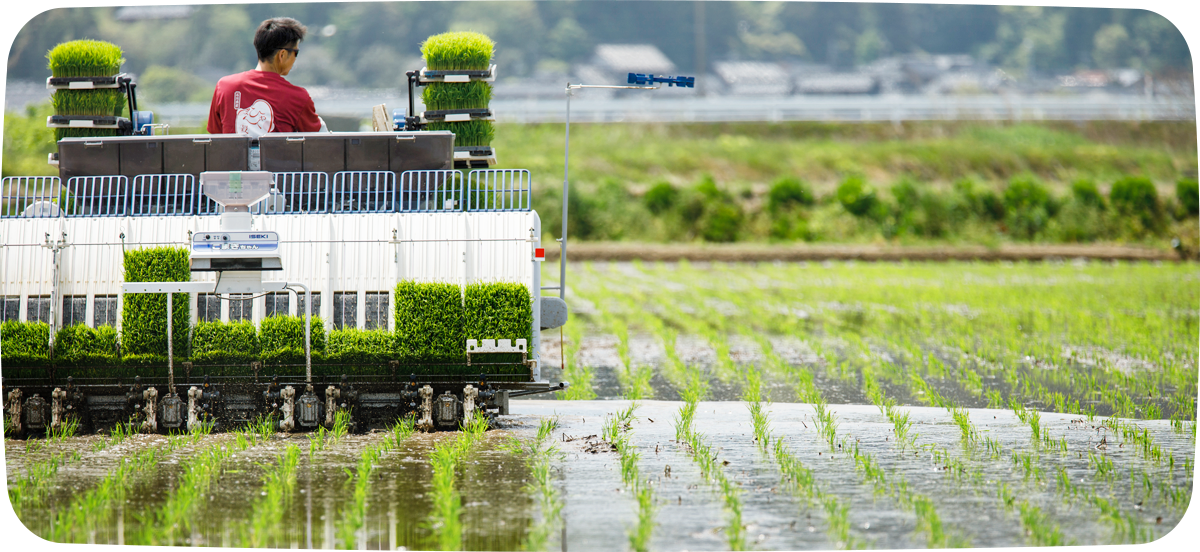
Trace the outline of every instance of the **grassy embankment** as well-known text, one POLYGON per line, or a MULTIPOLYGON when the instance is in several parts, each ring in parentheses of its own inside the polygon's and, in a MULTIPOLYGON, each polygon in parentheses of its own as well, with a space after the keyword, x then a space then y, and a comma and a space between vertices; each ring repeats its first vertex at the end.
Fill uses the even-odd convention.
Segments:
MULTIPOLYGON (((1196 129, 1192 122, 997 123, 964 121, 891 124, 775 123, 684 124, 579 124, 573 133, 571 234, 574 239, 663 242, 709 241, 939 244, 1068 243, 1140 243, 1165 248, 1175 236, 1192 250, 1199 249, 1196 129)), ((563 136, 562 124, 498 124, 494 143, 502 167, 527 168, 534 174, 534 201, 548 234, 558 234, 563 136)), ((48 106, 5 115, 4 176, 55 174, 44 159, 54 149, 51 132, 43 127, 48 106)))

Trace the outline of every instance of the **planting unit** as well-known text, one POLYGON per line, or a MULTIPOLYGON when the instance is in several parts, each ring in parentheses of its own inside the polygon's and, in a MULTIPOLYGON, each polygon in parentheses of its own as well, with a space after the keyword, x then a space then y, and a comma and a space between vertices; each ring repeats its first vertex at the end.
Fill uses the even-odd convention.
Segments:
POLYGON ((456 161, 453 132, 400 130, 389 132, 273 133, 258 138, 230 135, 143 135, 60 139, 57 177, 5 177, 0 199, 2 318, 26 323, 5 325, 3 367, 4 415, 10 434, 43 433, 74 419, 93 431, 132 419, 147 431, 179 430, 210 421, 222 428, 270 414, 285 431, 330 426, 338 412, 349 410, 354 428, 379 426, 411 414, 422 429, 454 428, 474 415, 507 414, 509 397, 565 389, 542 378, 539 354, 540 331, 566 323, 566 305, 557 297, 541 297, 542 228, 538 213, 532 210, 530 173, 519 169, 480 169, 464 174, 456 161), (121 340, 81 339, 90 333, 72 329, 71 346, 56 347, 60 329, 76 325, 117 327, 121 340), (294 318, 312 316, 310 325, 294 318))

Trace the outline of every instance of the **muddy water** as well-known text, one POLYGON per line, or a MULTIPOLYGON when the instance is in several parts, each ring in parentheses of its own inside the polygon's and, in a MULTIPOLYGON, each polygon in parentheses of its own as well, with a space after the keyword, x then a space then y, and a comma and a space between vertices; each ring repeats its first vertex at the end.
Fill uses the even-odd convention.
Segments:
MULTIPOLYGON (((1172 432, 1168 422, 1138 421, 1163 449, 1175 453, 1176 468, 1149 462, 1109 432, 1105 451, 1095 448, 1104 432, 1068 415, 1042 413, 1042 426, 1056 439, 1066 437, 1068 452, 1033 448, 1030 430, 1009 411, 978 409, 968 411, 981 434, 1000 442, 1006 452, 1001 460, 964 452, 959 429, 945 409, 909 407, 920 450, 897 448, 890 422, 873 406, 831 405, 838 419, 838 436, 854 441, 884 469, 890 482, 903 478, 914 492, 931 498, 948 533, 982 547, 1028 544, 1017 514, 1005 510, 995 492, 999 482, 1007 483, 1017 497, 1043 509, 1068 539, 1080 544, 1110 543, 1114 532, 1093 506, 1066 499, 1056 491, 1056 470, 1062 466, 1076 485, 1109 499, 1159 537, 1174 528, 1184 510, 1140 490, 1143 471, 1152 481, 1190 487, 1192 476, 1181 467, 1194 460, 1191 436, 1172 432), (962 483, 933 461, 929 447, 944 448, 983 473, 983 484, 962 483), (1044 480, 1027 479, 1010 458, 1011 451, 1036 452, 1044 480), (1109 457, 1117 468, 1114 480, 1101 479, 1088 463, 1088 452, 1109 457)), ((284 548, 424 549, 434 547, 429 455, 435 445, 454 434, 415 435, 379 460, 368 491, 365 524, 347 538, 342 526, 353 492, 353 479, 361 449, 381 442, 382 434, 351 435, 308 458, 305 435, 281 435, 227 459, 219 479, 195 513, 192 527, 176 535, 176 545, 239 546, 248 535, 247 521, 262 490, 262 476, 289 443, 303 449, 296 484, 281 525, 260 536, 260 544, 284 548)), ((517 550, 540 515, 525 486, 532 480, 524 458, 501 449, 508 438, 531 439, 541 418, 557 415, 560 425, 554 435, 563 456, 553 462, 553 479, 564 504, 561 522, 551 534, 549 549, 588 550, 626 549, 638 507, 622 480, 616 452, 589 453, 587 447, 601 432, 604 418, 629 404, 622 400, 586 401, 521 400, 513 402, 513 415, 500 418, 500 429, 489 431, 460 469, 456 485, 461 495, 465 547, 474 550, 517 550)), ((799 500, 784 488, 776 463, 755 446, 748 409, 740 402, 701 402, 694 425, 714 447, 725 475, 740 488, 748 542, 757 549, 833 549, 823 508, 799 500)), ((703 479, 694 461, 674 439, 674 419, 682 402, 641 401, 630 436, 640 455, 639 469, 654 488, 657 509, 651 547, 656 550, 711 550, 728 548, 724 533, 728 518, 717 490, 703 479)), ((850 453, 830 449, 817 433, 812 407, 803 404, 777 403, 769 405, 773 436, 784 439, 795 456, 815 474, 818 488, 848 504, 852 536, 872 548, 926 547, 926 536, 916 530, 916 518, 890 495, 865 482, 850 453)), ((135 543, 148 517, 169 500, 186 461, 202 447, 231 443, 229 434, 213 436, 164 457, 156 468, 128 482, 129 494, 109 526, 99 527, 87 540, 98 543, 135 543)), ((136 436, 109 451, 87 453, 61 469, 43 506, 26 510, 24 522, 36 535, 48 534, 51 515, 94 486, 125 456, 166 442, 162 436, 136 436)), ((90 448, 98 437, 80 437, 27 454, 21 441, 6 442, 10 486, 26 465, 59 451, 90 448)))

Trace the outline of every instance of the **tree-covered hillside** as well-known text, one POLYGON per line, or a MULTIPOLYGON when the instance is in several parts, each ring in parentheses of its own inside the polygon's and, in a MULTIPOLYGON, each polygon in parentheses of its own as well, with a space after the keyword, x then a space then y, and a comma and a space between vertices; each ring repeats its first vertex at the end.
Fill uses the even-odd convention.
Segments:
POLYGON ((126 71, 154 77, 183 101, 203 83, 254 66, 253 29, 265 18, 284 15, 303 21, 311 31, 303 47, 304 69, 292 77, 297 84, 370 87, 397 86, 403 82, 403 71, 416 65, 420 41, 444 30, 476 30, 490 35, 497 43, 497 60, 506 76, 531 76, 539 70, 557 72, 587 60, 598 43, 654 43, 684 72, 696 73, 697 60, 745 59, 812 62, 847 68, 895 53, 968 53, 1000 67, 1016 77, 1031 73, 1052 74, 1084 69, 1132 68, 1163 75, 1191 72, 1191 55, 1182 35, 1169 20, 1145 10, 911 4, 735 2, 411 2, 226 5, 198 6, 183 19, 118 20, 119 8, 57 9, 39 14, 19 32, 8 59, 8 78, 41 80, 46 77, 45 53, 58 42, 86 37, 113 41, 125 48, 126 71))

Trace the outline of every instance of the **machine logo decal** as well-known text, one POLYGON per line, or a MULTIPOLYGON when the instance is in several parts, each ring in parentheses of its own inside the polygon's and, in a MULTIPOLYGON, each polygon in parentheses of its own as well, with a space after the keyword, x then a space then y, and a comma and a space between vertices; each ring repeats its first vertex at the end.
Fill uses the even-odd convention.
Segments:
POLYGON ((258 99, 245 109, 237 109, 235 128, 238 134, 259 137, 274 130, 273 119, 273 110, 269 103, 262 99, 258 99))

